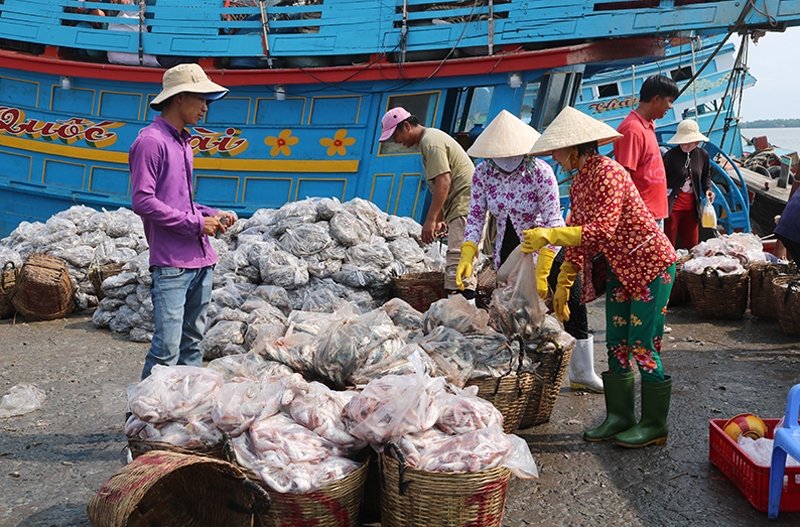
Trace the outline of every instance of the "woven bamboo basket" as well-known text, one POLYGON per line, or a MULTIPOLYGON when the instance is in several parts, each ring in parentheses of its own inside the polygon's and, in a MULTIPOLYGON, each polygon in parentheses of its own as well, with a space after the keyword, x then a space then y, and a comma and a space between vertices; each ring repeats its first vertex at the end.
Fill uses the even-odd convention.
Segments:
POLYGON ((102 290, 102 282, 107 278, 117 275, 121 273, 124 265, 123 263, 113 263, 111 264, 106 264, 90 269, 89 273, 89 277, 95 289, 95 296, 101 301, 105 296, 102 290))
POLYGON ((489 377, 481 379, 471 379, 467 381, 466 386, 478 386, 478 396, 490 402, 499 410, 503 417, 503 428, 505 433, 513 433, 518 429, 534 385, 534 375, 526 372, 513 373, 500 377, 489 377))
POLYGON ((16 278, 16 292, 12 299, 12 303, 19 314, 29 320, 52 320, 64 317, 76 307, 73 296, 75 291, 65 261, 60 258, 45 254, 32 254, 24 263, 16 278))
POLYGON ((773 279, 779 275, 788 273, 788 265, 776 262, 755 262, 749 265, 750 281, 750 309, 752 314, 760 318, 776 320, 777 316, 776 306, 778 305, 773 286, 773 279))
POLYGON ((393 282, 398 296, 417 310, 424 313, 429 308, 432 303, 445 297, 446 293, 444 286, 444 275, 442 272, 435 271, 431 272, 412 273, 393 278, 393 282))
POLYGON ((549 422, 562 385, 564 375, 572 353, 572 348, 563 348, 559 346, 554 352, 536 352, 532 354, 531 359, 540 363, 533 375, 533 385, 519 424, 519 429, 524 429, 549 422))
POLYGON ((773 291, 776 298, 775 308, 779 325, 782 331, 787 335, 800 335, 800 275, 784 275, 773 278, 773 291))
POLYGON ((687 255, 680 258, 676 261, 676 275, 670 295, 668 303, 669 306, 675 306, 682 305, 690 301, 689 294, 683 277, 680 271, 683 265, 691 259, 691 255, 687 255))
POLYGON ((334 482, 319 490, 304 494, 292 494, 276 492, 265 484, 250 469, 242 469, 251 480, 258 482, 269 496, 271 503, 269 509, 262 511, 257 519, 262 527, 295 527, 305 525, 312 525, 316 527, 359 527, 359 516, 369 465, 368 458, 360 467, 339 481, 334 482))
POLYGON ((471 473, 438 473, 419 470, 400 463, 386 454, 380 454, 382 527, 497 527, 501 525, 505 505, 507 486, 510 475, 509 469, 502 467, 471 473))
POLYGON ((16 283, 17 271, 15 268, 14 263, 9 261, 6 264, 0 277, 0 319, 11 318, 16 311, 12 303, 12 299, 16 291, 16 283))
POLYGON ((749 284, 749 271, 736 275, 719 275, 715 269, 708 267, 700 275, 682 271, 683 276, 695 310, 700 317, 712 319, 736 319, 741 318, 748 306, 749 284))
POLYGON ((222 460, 229 460, 222 443, 209 447, 187 448, 174 445, 170 443, 158 441, 145 440, 137 438, 128 438, 128 447, 131 453, 131 456, 135 459, 142 455, 152 451, 167 451, 187 455, 193 455, 209 457, 222 460))
POLYGON ((139 527, 162 526, 201 527, 215 526, 238 527, 252 527, 255 511, 268 506, 268 499, 257 485, 250 481, 238 467, 226 462, 205 457, 188 455, 165 451, 154 451, 142 455, 124 467, 107 481, 89 503, 87 511, 92 527, 139 527))

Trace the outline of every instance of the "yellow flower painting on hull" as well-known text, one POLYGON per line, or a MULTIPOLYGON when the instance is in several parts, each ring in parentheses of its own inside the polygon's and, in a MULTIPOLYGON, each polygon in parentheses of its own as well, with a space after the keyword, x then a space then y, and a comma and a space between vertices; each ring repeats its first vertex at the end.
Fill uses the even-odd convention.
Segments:
POLYGON ((299 137, 292 137, 292 130, 288 129, 283 129, 277 137, 273 136, 267 136, 264 141, 267 146, 271 146, 270 155, 274 157, 280 154, 288 157, 291 155, 291 151, 290 147, 296 145, 299 141, 299 137))
POLYGON ((324 138, 320 139, 320 144, 325 147, 327 147, 327 156, 333 156, 337 154, 341 156, 346 156, 346 148, 355 144, 356 139, 352 137, 347 137, 347 129, 340 129, 335 134, 333 138, 324 138))

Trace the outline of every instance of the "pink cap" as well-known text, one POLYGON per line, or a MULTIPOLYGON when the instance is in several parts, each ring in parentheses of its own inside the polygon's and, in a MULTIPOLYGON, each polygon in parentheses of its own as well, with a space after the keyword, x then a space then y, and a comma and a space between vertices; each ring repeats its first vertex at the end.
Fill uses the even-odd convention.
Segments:
POLYGON ((381 119, 382 133, 379 139, 381 143, 392 137, 398 124, 406 120, 406 119, 412 115, 405 109, 401 107, 397 107, 388 111, 381 119))

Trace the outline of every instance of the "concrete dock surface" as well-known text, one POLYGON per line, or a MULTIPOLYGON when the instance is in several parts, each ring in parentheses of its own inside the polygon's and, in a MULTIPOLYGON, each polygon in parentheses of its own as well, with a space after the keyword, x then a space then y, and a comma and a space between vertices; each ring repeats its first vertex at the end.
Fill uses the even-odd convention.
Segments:
MULTIPOLYGON (((502 527, 537 525, 569 526, 768 525, 766 513, 758 512, 743 495, 708 459, 708 421, 747 412, 766 418, 782 417, 789 388, 800 381, 800 339, 783 335, 776 321, 757 320, 748 313, 739 321, 715 321, 699 319, 690 304, 669 309, 667 320, 673 331, 665 336, 662 357, 666 372, 674 378, 667 445, 629 451, 609 443, 588 443, 581 439, 582 430, 600 423, 604 416, 604 396, 570 391, 566 379, 549 423, 517 432, 528 442, 539 469, 539 479, 526 481, 511 479, 502 527)), ((0 395, 19 383, 32 383, 49 395, 43 407, 27 415, 0 420, 0 527, 45 527, 90 526, 85 507, 93 495, 122 465, 126 387, 137 382, 148 345, 127 341, 127 337, 94 328, 89 312, 50 322, 0 321, 0 395)), ((601 372, 606 364, 603 299, 589 305, 590 327, 594 332, 596 370, 601 372)), ((800 513, 785 513, 769 525, 800 525, 800 513)))

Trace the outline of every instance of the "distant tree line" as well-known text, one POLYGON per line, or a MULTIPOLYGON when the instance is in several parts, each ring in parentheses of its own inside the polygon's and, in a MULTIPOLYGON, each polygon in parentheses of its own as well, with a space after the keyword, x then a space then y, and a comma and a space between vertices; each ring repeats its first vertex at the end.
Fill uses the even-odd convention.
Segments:
POLYGON ((769 119, 765 120, 759 120, 743 122, 739 126, 743 128, 789 128, 800 127, 800 119, 769 119))

